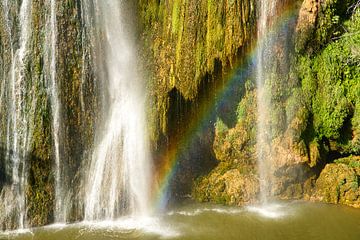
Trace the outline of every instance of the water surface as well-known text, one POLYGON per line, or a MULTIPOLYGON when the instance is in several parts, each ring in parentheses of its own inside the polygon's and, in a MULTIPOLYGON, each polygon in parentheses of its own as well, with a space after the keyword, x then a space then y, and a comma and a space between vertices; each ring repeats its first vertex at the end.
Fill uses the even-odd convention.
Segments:
POLYGON ((190 204, 173 209, 166 213, 154 217, 138 219, 122 218, 115 222, 83 223, 68 225, 56 225, 19 232, 6 233, 0 234, 0 239, 28 240, 62 240, 66 239, 71 240, 135 239, 182 239, 186 240, 221 239, 242 239, 246 240, 257 239, 288 239, 307 239, 326 240, 335 239, 344 240, 349 239, 360 240, 360 210, 341 206, 298 202, 274 204, 264 207, 255 206, 242 208, 225 207, 221 206, 204 204, 190 204))

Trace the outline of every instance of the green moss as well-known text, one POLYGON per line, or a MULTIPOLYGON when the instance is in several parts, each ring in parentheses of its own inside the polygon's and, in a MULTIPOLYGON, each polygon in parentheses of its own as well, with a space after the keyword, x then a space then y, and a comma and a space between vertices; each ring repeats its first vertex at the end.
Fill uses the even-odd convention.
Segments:
POLYGON ((224 133, 228 131, 229 129, 226 125, 222 120, 218 118, 215 124, 215 128, 218 133, 224 133))
POLYGON ((288 123, 287 126, 291 120, 295 118, 300 108, 301 109, 304 105, 304 94, 301 88, 293 88, 290 97, 286 100, 285 104, 286 118, 288 123))
POLYGON ((175 87, 187 100, 194 100, 198 94, 200 83, 208 74, 214 74, 216 61, 223 71, 233 67, 240 49, 249 41, 252 30, 251 25, 255 15, 254 9, 251 4, 251 0, 235 0, 230 2, 209 0, 172 0, 148 1, 142 0, 139 4, 139 10, 143 33, 142 38, 145 44, 144 49, 146 65, 152 74, 149 88, 151 88, 153 108, 151 116, 151 128, 156 133, 151 133, 155 142, 159 132, 166 133, 169 92, 175 87))
POLYGON ((29 169, 26 189, 27 212, 28 222, 30 226, 40 226, 51 222, 53 216, 54 190, 52 171, 52 164, 51 153, 52 149, 51 136, 51 124, 49 100, 47 94, 45 80, 43 75, 45 70, 44 69, 43 45, 45 38, 43 31, 45 20, 45 13, 42 7, 44 3, 41 1, 33 1, 32 6, 32 27, 33 29, 31 43, 31 60, 27 66, 26 77, 28 85, 27 87, 27 96, 28 106, 31 106, 34 100, 36 104, 36 110, 31 107, 26 109, 27 120, 32 129, 32 133, 30 145, 30 152, 26 161, 29 169))
POLYGON ((359 49, 360 43, 360 38, 359 9, 352 17, 352 18, 344 23, 347 32, 334 42, 329 43, 322 51, 314 55, 305 55, 298 58, 298 71, 302 84, 303 95, 305 99, 305 106, 312 112, 314 130, 313 133, 315 138, 321 139, 325 138, 335 140, 341 145, 345 152, 358 152, 358 132, 359 127, 358 112, 360 81, 360 69, 359 65, 360 59, 360 53, 359 49), (346 126, 352 123, 349 130, 355 133, 353 141, 345 139, 352 135, 346 133, 346 126))
MULTIPOLYGON (((360 96, 360 38, 359 10, 350 17, 352 12, 346 8, 354 1, 336 1, 328 0, 320 2, 320 8, 312 34, 311 41, 306 43, 305 48, 313 48, 313 51, 307 51, 288 58, 282 56, 288 55, 279 50, 279 54, 269 61, 275 61, 268 70, 269 79, 265 79, 266 87, 271 94, 271 109, 269 117, 274 150, 289 156, 286 163, 292 166, 292 161, 302 161, 301 172, 306 173, 303 180, 293 179, 289 180, 291 186, 284 190, 285 197, 290 197, 295 192, 301 192, 304 181, 313 182, 318 176, 318 168, 322 168, 328 160, 329 152, 343 155, 359 154, 360 136, 359 102, 360 96), (290 62, 290 72, 285 62, 290 62)), ((237 107, 237 125, 230 129, 219 119, 216 124, 216 134, 213 147, 216 157, 221 162, 214 170, 195 185, 194 190, 199 199, 217 202, 225 201, 228 205, 230 200, 223 195, 230 192, 222 193, 222 183, 231 184, 230 178, 222 181, 227 174, 236 169, 240 174, 247 175, 253 174, 256 169, 254 165, 254 149, 256 137, 256 93, 251 95, 251 88, 246 87, 246 93, 237 107)), ((359 184, 359 180, 354 171, 359 171, 358 160, 351 160, 345 165, 331 165, 331 186, 326 182, 320 186, 329 190, 324 195, 328 202, 335 202, 356 201, 356 196, 359 184), (347 194, 348 188, 352 189, 347 194), (343 198, 345 192, 347 196, 343 198)), ((227 27, 220 22, 215 23, 208 19, 207 24, 213 29, 207 33, 207 41, 206 52, 215 53, 224 46, 216 45, 217 41, 228 41, 220 39, 223 35, 218 33, 227 32, 227 27)), ((214 1, 209 1, 208 9, 209 15, 215 15, 224 10, 218 9, 214 1)), ((306 191, 310 194, 312 186, 306 191)), ((283 43, 279 40, 277 47, 283 43)), ((281 155, 279 162, 283 159, 281 155)))
POLYGON ((172 9, 172 14, 171 18, 172 22, 172 33, 177 33, 179 29, 180 10, 180 0, 174 0, 174 5, 172 9))
POLYGON ((319 13, 316 31, 315 35, 315 39, 320 46, 325 46, 331 39, 342 35, 344 31, 341 26, 342 23, 348 19, 351 14, 351 11, 349 11, 351 5, 357 1, 351 0, 325 0, 321 5, 320 13, 319 13))
POLYGON ((358 158, 352 157, 354 156, 350 156, 348 157, 335 160, 335 163, 340 164, 345 164, 349 166, 349 167, 356 168, 360 168, 360 159, 358 158))
POLYGON ((245 119, 246 117, 246 109, 247 111, 245 104, 244 106, 244 102, 240 102, 239 106, 238 104, 237 113, 237 118, 238 122, 239 122, 245 119))

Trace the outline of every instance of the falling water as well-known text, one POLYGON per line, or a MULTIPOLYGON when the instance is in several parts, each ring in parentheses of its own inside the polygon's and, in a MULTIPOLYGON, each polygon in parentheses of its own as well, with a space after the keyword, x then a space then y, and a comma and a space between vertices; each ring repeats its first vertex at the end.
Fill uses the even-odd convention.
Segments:
MULTIPOLYGON (((82 71, 81 78, 79 95, 81 110, 82 113, 84 113, 85 109, 84 91, 86 80, 88 69, 91 65, 91 58, 92 48, 87 47, 83 47, 93 44, 91 42, 91 36, 93 35, 92 30, 93 32, 92 16, 93 14, 91 13, 92 5, 91 1, 82 1, 81 4, 81 18, 82 27, 81 40, 83 48, 82 51, 82 71)), ((93 80, 96 81, 96 79, 93 80)))
POLYGON ((45 69, 46 80, 50 98, 52 113, 52 130, 54 151, 55 167, 55 212, 54 214, 55 218, 55 222, 65 222, 66 213, 66 209, 64 205, 64 196, 62 184, 62 176, 60 156, 60 127, 61 123, 60 112, 60 105, 58 93, 58 87, 56 81, 56 44, 57 40, 56 38, 57 34, 56 11, 56 0, 48 0, 47 5, 50 11, 48 15, 45 29, 46 33, 45 54, 45 58, 47 59, 45 69))
POLYGON ((257 93, 258 114, 257 131, 257 152, 260 182, 260 200, 262 203, 266 203, 270 193, 271 179, 271 127, 270 123, 271 103, 271 93, 269 89, 270 74, 271 56, 273 55, 272 48, 273 40, 269 31, 272 18, 275 16, 276 12, 277 0, 259 0, 259 10, 258 29, 257 38, 258 36, 256 75, 256 80, 258 92, 257 93))
POLYGON ((149 210, 149 186, 151 182, 150 163, 145 120, 145 112, 144 101, 145 95, 143 83, 137 71, 138 66, 134 41, 127 14, 126 2, 112 0, 106 1, 94 0, 96 33, 95 39, 97 50, 98 75, 103 87, 102 91, 106 98, 105 108, 102 113, 103 119, 103 124, 97 128, 97 136, 98 140, 95 146, 89 170, 86 177, 85 202, 85 220, 109 220, 117 218, 122 215, 127 214, 138 216, 146 215, 149 210))
MULTIPOLYGON (((8 110, 6 148, 6 160, 12 167, 11 191, 14 197, 14 202, 10 202, 8 208, 10 213, 16 215, 18 228, 24 228, 26 223, 25 221, 26 213, 25 201, 26 169, 26 160, 31 144, 31 140, 33 128, 33 118, 36 105, 36 97, 33 91, 26 95, 26 82, 25 75, 28 52, 31 22, 31 0, 23 0, 21 6, 19 16, 19 27, 20 31, 19 44, 19 48, 10 50, 12 56, 10 73, 8 79, 8 110), (25 104, 29 101, 30 105, 25 104)), ((9 6, 9 1, 4 1, 5 8, 9 6)), ((14 37, 10 36, 11 42, 14 37)), ((9 30, 11 36, 11 26, 9 30)), ((14 42, 10 44, 14 47, 14 42)))

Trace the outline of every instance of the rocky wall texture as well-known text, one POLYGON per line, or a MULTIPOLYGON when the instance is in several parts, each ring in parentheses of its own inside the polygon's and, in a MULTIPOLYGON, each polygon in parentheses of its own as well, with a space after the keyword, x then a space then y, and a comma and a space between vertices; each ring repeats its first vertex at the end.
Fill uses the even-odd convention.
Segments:
MULTIPOLYGON (((173 149, 181 150, 177 179, 184 188, 179 192, 186 195, 192 186, 193 197, 198 200, 238 205, 252 202, 258 197, 259 187, 256 159, 256 92, 253 75, 236 71, 252 67, 253 63, 247 59, 256 39, 256 0, 139 0, 137 8, 141 53, 150 95, 149 112, 149 125, 155 157, 165 156, 173 149), (240 79, 230 93, 231 97, 218 100, 221 91, 233 77, 240 79), (203 119, 205 112, 211 117, 194 132, 192 142, 182 136, 203 119), (229 99, 235 102, 235 106, 225 103, 229 99), (209 101, 216 105, 212 111, 209 101)), ((283 1, 283 8, 293 4, 296 13, 284 21, 289 27, 287 31, 279 32, 278 44, 275 45, 274 78, 270 87, 273 93, 274 110, 271 114, 273 147, 273 171, 275 179, 273 195, 280 198, 303 198, 359 206, 359 184, 358 157, 360 153, 360 75, 359 2, 352 0, 305 0, 301 1, 283 1)), ((17 199, 11 186, 13 164, 9 159, 18 153, 9 142, 13 142, 14 130, 21 136, 28 132, 24 141, 28 147, 22 152, 23 162, 18 168, 25 168, 26 222, 27 226, 39 226, 54 221, 55 190, 53 109, 50 98, 46 53, 46 23, 49 17, 49 0, 31 0, 30 34, 21 75, 24 79, 20 94, 14 95, 11 86, 12 60, 21 40, 19 13, 22 1, 4 1, 0 2, 0 98, 0 214, 1 228, 11 229, 17 227, 17 208, 12 212, 4 208, 17 199), (18 99, 19 116, 28 121, 20 126, 27 131, 16 130, 11 118, 14 106, 11 102, 14 98, 18 99)), ((80 220, 82 215, 80 168, 85 166, 94 140, 94 130, 99 117, 100 101, 99 91, 103 87, 94 73, 97 59, 92 48, 96 47, 89 36, 93 11, 92 6, 78 0, 56 0, 56 80, 61 108, 60 124, 62 187, 73 186, 65 197, 70 203, 67 212, 69 221, 80 220)))
POLYGON ((215 74, 217 61, 224 71, 235 67, 243 48, 251 38, 256 20, 254 2, 247 0, 231 0, 211 1, 203 0, 199 1, 193 0, 188 1, 182 0, 141 0, 139 6, 139 12, 143 41, 144 39, 145 64, 151 75, 151 83, 149 87, 151 91, 152 107, 150 111, 152 140, 156 141, 160 133, 166 134, 168 126, 167 115, 171 106, 169 93, 175 88, 185 100, 194 100, 198 93, 201 82, 205 79, 207 74, 215 74))
POLYGON ((19 66, 20 62, 14 63, 14 56, 18 56, 16 49, 20 49, 20 33, 19 12, 21 1, 15 1, 9 2, 3 1, 0 6, 2 12, 0 21, 1 31, 0 45, 2 50, 1 59, 1 89, 2 95, 1 124, 1 137, 2 151, 0 160, 5 169, 2 193, 2 205, 0 221, 3 228, 9 229, 17 228, 19 211, 21 211, 18 206, 13 206, 18 201, 15 197, 18 190, 10 188, 15 174, 23 175, 19 173, 12 173, 14 158, 22 161, 19 166, 20 172, 24 172, 26 185, 23 190, 26 198, 26 217, 29 225, 42 225, 51 221, 54 196, 54 181, 52 173, 52 152, 51 129, 50 108, 49 97, 46 90, 46 81, 44 77, 44 58, 42 54, 44 50, 44 36, 41 31, 45 24, 45 12, 41 9, 44 3, 40 0, 33 2, 30 8, 30 27, 32 31, 26 46, 26 54, 23 60, 23 69, 18 73, 12 69, 19 66), (12 85, 11 79, 23 77, 24 81, 19 81, 12 85), (17 98, 13 96, 14 91, 18 92, 17 98), (21 146, 15 143, 21 141, 21 146), (26 122, 22 122, 22 116, 26 122), (17 140, 14 140, 16 134, 17 140))
MULTIPOLYGON (((98 111, 98 86, 93 72, 91 43, 83 14, 85 10, 80 1, 75 0, 55 1, 56 24, 55 28, 56 48, 55 58, 56 66, 55 80, 57 87, 60 110, 58 122, 59 131, 58 136, 60 143, 59 147, 61 179, 61 188, 73 187, 74 192, 66 191, 68 195, 63 196, 69 203, 68 216, 70 220, 76 220, 82 217, 81 203, 73 197, 79 192, 81 175, 79 169, 89 156, 94 138, 95 115, 98 111)), ((23 80, 21 84, 22 91, 21 95, 16 95, 15 99, 22 99, 19 108, 27 127, 23 128, 29 134, 23 139, 28 139, 28 146, 22 154, 20 168, 24 168, 25 204, 26 214, 24 224, 28 226, 39 226, 53 222, 55 218, 55 168, 54 107, 51 99, 52 89, 49 72, 49 63, 50 59, 48 53, 50 46, 48 40, 51 34, 49 30, 50 8, 50 1, 40 0, 31 0, 29 12, 30 31, 29 40, 25 51, 23 80)), ((0 6, 0 64, 1 74, 0 78, 2 103, 0 124, 1 153, 0 166, 1 178, 0 191, 8 204, 3 201, 4 206, 10 206, 11 194, 9 189, 12 184, 12 161, 8 156, 9 152, 17 156, 17 152, 9 148, 8 139, 12 140, 14 135, 18 133, 21 142, 23 130, 15 130, 8 127, 11 116, 11 104, 7 101, 15 101, 11 90, 12 64, 13 54, 18 54, 20 41, 21 28, 19 20, 20 8, 23 1, 1 1, 0 6)), ((0 221, 3 228, 10 229, 18 227, 18 209, 13 209, 13 213, 7 209, 2 209, 0 205, 0 212, 9 214, 1 214, 0 221)))
POLYGON ((95 52, 94 48, 94 43, 90 34, 93 18, 91 6, 85 6, 85 4, 77 0, 71 0, 69 1, 58 1, 57 8, 57 26, 58 32, 57 51, 57 76, 59 87, 59 96, 61 108, 61 158, 63 162, 62 169, 63 182, 62 186, 65 191, 64 199, 66 199, 68 220, 73 221, 81 219, 83 214, 82 203, 81 201, 83 192, 81 190, 82 178, 85 173, 80 169, 86 169, 88 161, 91 156, 94 139, 96 123, 101 116, 99 116, 100 109, 99 96, 100 88, 103 88, 98 80, 98 76, 95 75, 94 58, 95 52), (67 186, 73 186, 71 189, 67 186))
MULTIPOLYGON (((273 177, 272 196, 276 198, 289 199, 309 199, 358 206, 359 186, 359 175, 356 170, 356 160, 359 153, 359 127, 358 114, 360 77, 359 76, 360 65, 358 48, 359 44, 359 16, 358 1, 321 1, 305 0, 299 6, 296 23, 288 40, 292 50, 286 53, 291 64, 282 75, 282 69, 284 52, 276 55, 280 63, 274 62, 275 70, 271 86, 275 108, 271 115, 272 126, 279 126, 273 128, 271 156, 273 165, 271 170, 273 177)), ((228 127, 220 118, 215 126, 216 132, 213 148, 220 163, 210 174, 198 179, 193 188, 194 199, 237 205, 257 201, 259 194, 259 184, 257 173, 255 145, 256 117, 256 89, 250 87, 238 107, 238 121, 235 127, 228 127)), ((280 39, 278 47, 285 48, 280 39)))
POLYGON ((42 8, 44 1, 40 0, 33 2, 31 11, 32 21, 32 28, 31 45, 29 53, 30 59, 26 77, 26 81, 30 82, 29 86, 35 86, 34 93, 38 102, 35 114, 34 122, 29 122, 29 125, 34 125, 33 140, 32 142, 30 158, 24 161, 29 161, 28 166, 29 168, 28 183, 26 187, 26 203, 28 224, 31 226, 44 225, 53 220, 53 211, 55 193, 54 190, 54 177, 52 173, 53 169, 53 147, 51 127, 51 114, 49 96, 46 89, 47 83, 45 77, 44 63, 45 59, 43 53, 45 50, 44 42, 45 38, 41 31, 45 26, 46 19, 45 12, 42 8))

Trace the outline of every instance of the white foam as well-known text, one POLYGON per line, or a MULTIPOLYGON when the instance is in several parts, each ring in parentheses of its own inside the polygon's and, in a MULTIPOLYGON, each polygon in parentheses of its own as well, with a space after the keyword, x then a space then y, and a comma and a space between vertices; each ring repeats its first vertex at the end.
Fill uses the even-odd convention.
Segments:
POLYGON ((3 235, 5 238, 29 234, 33 236, 35 231, 39 230, 43 230, 60 231, 66 229, 66 228, 79 229, 79 234, 82 235, 89 233, 95 233, 95 235, 97 231, 103 231, 110 235, 115 234, 138 232, 138 234, 144 234, 144 233, 157 235, 161 238, 166 238, 166 239, 178 237, 180 236, 180 233, 171 226, 161 221, 157 218, 151 217, 145 217, 137 218, 126 217, 113 221, 85 221, 80 223, 68 224, 55 224, 49 225, 42 227, 30 229, 22 229, 10 231, 0 232, 0 239, 3 235))
MULTIPOLYGON (((42 229, 57 230, 61 230, 67 227, 69 225, 65 223, 54 223, 56 224, 47 225, 39 228, 42 229)), ((34 230, 36 229, 38 228, 34 228, 34 230)))
POLYGON ((249 206, 245 208, 250 212, 251 212, 255 213, 265 218, 269 218, 273 219, 280 218, 287 216, 289 214, 287 210, 286 211, 286 206, 284 205, 273 203, 269 204, 267 204, 256 206, 249 206))
POLYGON ((215 208, 204 208, 202 209, 198 209, 190 211, 171 211, 167 214, 170 216, 176 215, 189 216, 195 216, 203 214, 203 213, 212 212, 223 214, 238 214, 243 212, 243 210, 241 209, 233 209, 215 208))
POLYGON ((31 229, 19 229, 15 230, 11 230, 2 232, 0 230, 0 239, 3 235, 4 236, 8 238, 9 237, 13 237, 21 235, 28 235, 28 234, 33 236, 34 235, 31 229))
POLYGON ((32 228, 22 229, 11 230, 0 232, 0 237, 4 236, 9 237, 13 237, 23 235, 30 235, 34 236, 35 234, 33 233, 40 229, 47 230, 61 230, 69 226, 71 226, 64 223, 58 223, 54 224, 48 225, 45 226, 32 228))
POLYGON ((117 220, 113 221, 86 222, 83 222, 77 225, 81 227, 85 228, 84 231, 90 231, 88 232, 106 229, 108 233, 110 231, 114 232, 126 232, 137 231, 145 233, 153 234, 158 235, 163 238, 172 238, 177 237, 181 234, 172 227, 164 223, 156 218, 151 217, 147 217, 135 218, 127 217, 125 218, 121 218, 117 220))
POLYGON ((92 37, 95 44, 95 54, 98 54, 94 63, 99 86, 102 86, 100 96, 102 109, 98 114, 100 120, 95 131, 96 140, 88 168, 84 169, 85 184, 84 215, 85 220, 91 221, 113 219, 121 216, 125 210, 131 214, 146 215, 152 211, 150 204, 152 176, 152 163, 146 117, 146 78, 142 78, 138 66, 137 52, 135 31, 131 30, 129 15, 125 1, 112 0, 104 1, 97 0, 91 5, 95 12, 94 19, 94 29, 95 33, 92 37))

